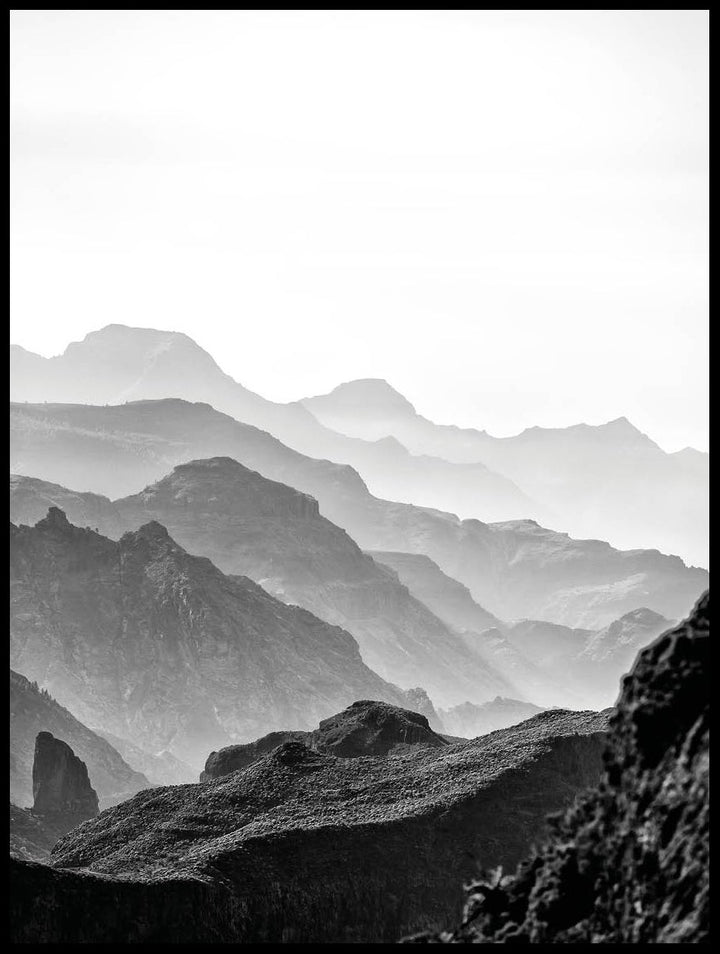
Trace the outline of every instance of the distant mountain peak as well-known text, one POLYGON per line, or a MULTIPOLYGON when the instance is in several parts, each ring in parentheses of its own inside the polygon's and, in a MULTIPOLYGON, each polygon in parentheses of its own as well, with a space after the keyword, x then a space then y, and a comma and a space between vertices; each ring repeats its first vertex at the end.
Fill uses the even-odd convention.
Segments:
POLYGON ((334 388, 329 394, 309 399, 310 402, 320 400, 347 405, 360 405, 367 410, 379 410, 415 414, 415 409, 411 403, 385 380, 381 378, 362 378, 343 383, 334 388))

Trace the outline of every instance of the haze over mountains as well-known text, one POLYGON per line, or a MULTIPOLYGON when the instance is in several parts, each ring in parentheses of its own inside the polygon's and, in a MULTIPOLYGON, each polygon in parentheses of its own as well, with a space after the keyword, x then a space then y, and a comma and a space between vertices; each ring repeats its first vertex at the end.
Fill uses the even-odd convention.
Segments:
POLYGON ((16 346, 11 347, 11 398, 15 401, 100 404, 169 397, 205 402, 239 420, 266 430, 302 453, 355 466, 373 494, 487 521, 530 518, 576 536, 598 537, 622 548, 655 548, 707 567, 707 456, 691 450, 669 455, 622 417, 598 428, 582 424, 563 429, 531 428, 512 438, 494 438, 482 431, 436 425, 417 414, 411 405, 385 382, 372 379, 341 385, 328 395, 284 405, 265 400, 224 374, 212 358, 184 334, 110 325, 68 346, 64 354, 48 360, 16 346))
MULTIPOLYGON (((532 427, 513 437, 495 438, 484 431, 436 424, 419 415, 411 404, 384 380, 366 379, 340 385, 330 393, 301 401, 322 423, 342 433, 371 441, 392 435, 412 453, 433 455, 459 463, 481 460, 494 471, 508 477, 534 499, 543 503, 556 517, 556 526, 575 536, 598 536, 621 548, 652 547, 680 555, 689 562, 707 567, 708 455, 690 448, 669 455, 623 417, 599 426, 579 425, 558 429, 532 427)), ((543 520, 531 511, 526 515, 543 520)))
POLYGON ((575 540, 526 520, 489 524, 476 520, 460 521, 455 515, 375 498, 352 468, 298 454, 268 434, 203 405, 168 399, 104 407, 81 405, 11 405, 11 471, 79 490, 89 489, 113 496, 135 492, 166 475, 175 464, 215 456, 229 457, 271 479, 316 497, 322 515, 347 531, 362 549, 419 553, 429 556, 445 574, 465 585, 482 608, 502 619, 547 619, 567 625, 594 628, 605 626, 625 613, 644 606, 672 619, 679 618, 707 584, 707 572, 685 566, 679 558, 650 550, 618 551, 601 540, 575 540))

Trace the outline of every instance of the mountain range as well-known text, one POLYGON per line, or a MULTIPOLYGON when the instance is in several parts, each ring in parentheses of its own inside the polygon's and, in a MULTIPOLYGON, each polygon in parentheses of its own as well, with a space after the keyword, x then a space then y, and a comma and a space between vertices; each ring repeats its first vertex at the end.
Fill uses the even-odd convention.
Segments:
POLYGON ((561 429, 531 428, 512 438, 495 438, 482 431, 435 424, 418 414, 407 400, 382 380, 368 379, 342 384, 331 393, 288 404, 276 404, 248 390, 222 371, 212 357, 184 334, 113 324, 91 333, 56 357, 47 359, 15 346, 11 346, 11 401, 100 404, 171 397, 205 402, 243 422, 268 431, 294 450, 356 467, 373 494, 490 522, 530 518, 577 536, 599 537, 621 548, 655 548, 707 567, 707 518, 708 480, 707 456, 691 449, 669 455, 623 417, 600 426, 581 424, 561 429))
MULTIPOLYGON (((703 566, 708 566, 708 455, 691 448, 668 454, 624 417, 596 426, 580 424, 565 428, 530 427, 514 437, 496 438, 481 430, 436 424, 417 413, 414 406, 382 379, 363 379, 342 384, 329 393, 301 401, 321 423, 344 434, 371 441, 394 437, 413 454, 434 456, 458 463, 479 461, 509 479, 552 514, 553 524, 575 536, 598 536, 621 548, 657 548, 703 566)), ((527 516, 543 521, 548 518, 535 511, 517 512, 515 516, 527 516)), ((480 512, 460 516, 483 516, 480 512)))
POLYGON ((266 433, 238 422, 207 406, 173 399, 105 407, 82 405, 11 405, 11 471, 84 491, 113 496, 136 493, 179 463, 216 456, 229 457, 269 478, 316 497, 322 515, 348 532, 362 549, 429 555, 445 574, 467 586, 474 600, 498 619, 544 619, 575 627, 600 628, 638 607, 646 607, 671 619, 680 617, 707 585, 707 572, 654 550, 618 551, 602 540, 576 540, 526 519, 489 524, 476 520, 460 520, 453 514, 375 498, 351 467, 305 457, 266 433))

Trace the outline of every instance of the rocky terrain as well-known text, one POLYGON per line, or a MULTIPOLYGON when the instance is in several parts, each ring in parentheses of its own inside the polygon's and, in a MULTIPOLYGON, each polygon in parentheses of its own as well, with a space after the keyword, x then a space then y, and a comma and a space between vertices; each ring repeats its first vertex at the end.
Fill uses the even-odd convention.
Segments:
MULTIPOLYGON (((32 777, 35 741, 38 733, 45 731, 65 741, 86 765, 103 808, 129 797, 136 792, 151 786, 151 781, 142 773, 130 765, 113 745, 83 724, 35 683, 31 683, 25 676, 10 670, 10 798, 17 806, 28 807, 33 801, 32 777)), ((157 777, 152 781, 159 782, 164 781, 157 777)))
POLYGON ((375 698, 403 705, 404 695, 365 666, 353 636, 325 623, 301 608, 284 605, 247 578, 226 576, 207 559, 187 554, 158 523, 150 523, 116 541, 70 524, 63 512, 53 507, 35 527, 10 525, 11 665, 37 681, 86 723, 123 738, 130 737, 150 753, 166 750, 199 771, 209 751, 234 742, 249 741, 274 728, 308 728, 358 698, 375 698))
POLYGON ((472 738, 515 725, 541 712, 542 708, 533 704, 513 699, 498 697, 491 701, 480 705, 467 702, 447 710, 440 710, 439 715, 446 730, 450 735, 466 738, 472 738))
POLYGON ((398 750, 404 750, 407 746, 422 745, 437 749, 447 744, 446 740, 431 729, 426 717, 414 712, 374 701, 360 700, 338 714, 320 722, 319 727, 311 732, 275 732, 247 745, 231 746, 210 754, 199 781, 207 781, 248 766, 285 742, 301 742, 309 749, 343 758, 357 758, 365 756, 386 756, 398 750))
POLYGON ((459 908, 456 887, 485 865, 513 865, 541 835, 546 813, 566 807, 578 793, 598 780, 607 721, 603 714, 558 712, 540 714, 520 725, 467 742, 437 747, 411 746, 388 757, 341 758, 312 750, 300 742, 287 742, 247 767, 205 783, 145 791, 65 836, 52 852, 52 868, 13 860, 11 914, 14 941, 79 942, 101 941, 268 942, 386 941, 448 921, 459 908))
MULTIPOLYGON (((480 461, 514 483, 555 517, 551 522, 576 536, 601 537, 622 548, 654 546, 666 553, 675 553, 692 563, 708 566, 708 455, 689 448, 677 453, 667 453, 623 417, 598 426, 580 424, 565 428, 530 427, 516 436, 497 438, 481 430, 436 424, 418 414, 412 404, 383 380, 369 379, 344 383, 330 393, 301 401, 321 423, 342 433, 370 441, 393 436, 413 454, 430 455, 458 463, 480 461)), ((539 512, 517 510, 513 516, 526 516, 544 522, 548 519, 539 512)), ((463 516, 478 516, 482 513, 459 513, 463 516)))
POLYGON ((416 939, 486 943, 613 943, 618 944, 709 943, 709 721, 710 681, 709 594, 704 595, 686 621, 661 636, 641 653, 626 680, 610 727, 609 745, 599 786, 554 821, 549 839, 523 861, 513 876, 488 876, 471 886, 463 920, 453 930, 416 939))
MULTIPOLYGON (((236 421, 205 405, 166 400, 105 407, 74 405, 13 405, 11 409, 11 471, 93 494, 86 514, 70 509, 78 494, 70 492, 67 512, 82 525, 97 526, 90 514, 97 511, 99 493, 114 496, 135 493, 166 475, 173 466, 190 460, 220 456, 229 457, 269 478, 316 497, 322 515, 348 532, 362 549, 428 555, 446 575, 466 586, 477 603, 498 619, 546 619, 572 627, 601 628, 642 605, 670 619, 679 618, 707 586, 707 571, 685 566, 681 559, 651 550, 618 551, 602 540, 576 540, 527 520, 488 523, 374 497, 353 468, 303 456, 262 431, 236 421)), ((15 494, 27 494, 28 485, 15 482, 15 494)), ((53 491, 44 483, 41 491, 47 495, 53 491)))

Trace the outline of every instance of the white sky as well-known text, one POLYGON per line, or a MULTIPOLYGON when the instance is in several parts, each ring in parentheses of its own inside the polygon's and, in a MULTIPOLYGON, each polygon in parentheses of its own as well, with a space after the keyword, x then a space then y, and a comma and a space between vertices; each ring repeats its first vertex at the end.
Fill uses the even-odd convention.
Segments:
POLYGON ((11 15, 11 340, 49 357, 97 327, 113 322, 185 331, 243 384, 275 400, 294 400, 357 377, 385 377, 432 419, 511 434, 527 426, 599 423, 624 415, 666 448, 707 447, 708 323, 708 12, 604 12, 70 12, 14 11, 11 15))

